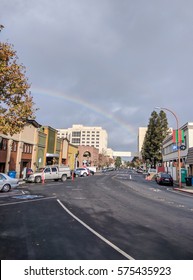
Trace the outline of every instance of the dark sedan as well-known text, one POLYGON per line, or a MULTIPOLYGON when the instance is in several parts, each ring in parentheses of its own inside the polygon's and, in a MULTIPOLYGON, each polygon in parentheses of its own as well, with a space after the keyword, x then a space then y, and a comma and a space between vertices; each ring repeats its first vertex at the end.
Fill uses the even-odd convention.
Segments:
POLYGON ((173 186, 173 179, 171 175, 167 173, 165 173, 161 172, 157 174, 155 179, 157 183, 161 185, 161 184, 164 185, 168 185, 173 186))

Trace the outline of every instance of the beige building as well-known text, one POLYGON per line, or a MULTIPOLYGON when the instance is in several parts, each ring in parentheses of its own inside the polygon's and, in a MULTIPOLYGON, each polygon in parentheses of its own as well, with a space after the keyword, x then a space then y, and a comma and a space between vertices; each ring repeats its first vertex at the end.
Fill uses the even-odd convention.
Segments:
POLYGON ((138 130, 138 148, 139 158, 141 158, 141 151, 143 144, 145 136, 147 129, 147 127, 139 127, 138 130))
POLYGON ((28 167, 34 169, 36 165, 37 149, 38 132, 40 125, 34 120, 28 121, 23 130, 19 133, 12 136, 10 135, 4 135, 0 133, 0 172, 9 173, 7 172, 15 170, 17 177, 21 177, 22 171, 24 167, 28 167))
POLYGON ((58 136, 61 138, 67 138, 70 142, 71 144, 79 146, 89 146, 94 147, 98 149, 100 153, 107 150, 108 136, 106 130, 102 129, 102 127, 89 127, 81 125, 73 125, 72 128, 64 129, 57 129, 58 131, 58 136))

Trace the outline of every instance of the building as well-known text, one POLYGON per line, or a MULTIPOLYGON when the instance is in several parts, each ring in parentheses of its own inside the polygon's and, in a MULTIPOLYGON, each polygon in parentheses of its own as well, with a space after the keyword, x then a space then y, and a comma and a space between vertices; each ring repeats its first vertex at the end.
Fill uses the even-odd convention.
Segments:
MULTIPOLYGON (((163 151, 162 151, 164 167, 165 167, 165 171, 171 173, 171 174, 174 178, 174 180, 177 180, 177 175, 178 155, 178 149, 177 145, 173 141, 172 133, 170 133, 165 139, 163 142, 163 151)), ((193 160, 191 160, 191 149, 189 148, 193 147, 193 122, 189 122, 185 124, 179 128, 184 131, 184 142, 179 144, 181 145, 179 146, 183 145, 183 149, 180 150, 180 159, 182 171, 184 170, 182 169, 187 169, 189 174, 192 174, 191 165, 193 165, 193 160)))
POLYGON ((37 149, 38 136, 40 125, 34 120, 28 120, 25 126, 21 132, 17 134, 12 135, 4 135, 0 133, 0 172, 8 173, 8 171, 15 171, 18 177, 22 177, 22 170, 27 167, 34 169, 36 165, 37 149))
POLYGON ((78 149, 78 159, 77 166, 79 167, 88 166, 93 166, 98 167, 99 159, 99 150, 97 148, 88 146, 79 146, 78 149))
POLYGON ((71 170, 76 169, 77 165, 77 160, 78 150, 78 146, 74 145, 69 143, 68 146, 68 159, 67 163, 71 170))
POLYGON ((97 148, 99 151, 101 153, 107 150, 108 136, 106 130, 102 129, 102 127, 89 127, 81 125, 73 125, 72 128, 64 129, 57 129, 58 131, 58 136, 61 138, 65 137, 69 140, 71 144, 79 146, 89 146, 97 148))
POLYGON ((138 150, 139 158, 141 158, 141 151, 143 144, 145 136, 147 129, 147 127, 139 127, 138 130, 138 150))
MULTIPOLYGON (((42 126, 34 120, 28 120, 25 126, 21 132, 13 135, 5 135, 0 132, 0 172, 7 173, 11 171, 15 172, 17 178, 23 177, 22 172, 26 166, 34 171, 38 168, 44 167, 45 165, 60 164, 69 164, 73 167, 75 163, 75 159, 74 154, 69 160, 68 152, 72 152, 69 148, 69 141, 65 138, 57 138, 57 130, 49 126, 42 126)), ((76 145, 76 155, 78 151, 78 147, 76 145)))

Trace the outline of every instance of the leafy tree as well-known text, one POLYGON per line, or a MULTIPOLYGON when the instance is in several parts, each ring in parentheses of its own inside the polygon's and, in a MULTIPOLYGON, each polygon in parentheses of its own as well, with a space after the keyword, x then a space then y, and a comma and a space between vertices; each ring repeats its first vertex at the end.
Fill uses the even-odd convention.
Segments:
POLYGON ((155 167, 157 162, 161 162, 162 160, 162 151, 161 153, 162 147, 162 143, 165 137, 167 136, 168 132, 168 125, 167 118, 165 113, 162 109, 158 115, 156 111, 153 111, 149 120, 148 128, 145 137, 141 152, 143 160, 150 163, 151 165, 155 167))
POLYGON ((122 164, 122 162, 121 157, 117 156, 119 157, 116 157, 115 162, 115 167, 117 168, 118 167, 119 168, 122 164))
MULTIPOLYGON (((10 134, 12 135, 21 131, 26 123, 27 119, 35 118, 34 114, 35 110, 33 108, 33 99, 29 91, 30 86, 26 77, 25 76, 26 71, 24 66, 17 63, 18 58, 14 50, 12 45, 5 43, 0 42, 0 131, 5 134, 10 134)), ((3 27, 4 26, 0 25, 0 33, 3 27)))

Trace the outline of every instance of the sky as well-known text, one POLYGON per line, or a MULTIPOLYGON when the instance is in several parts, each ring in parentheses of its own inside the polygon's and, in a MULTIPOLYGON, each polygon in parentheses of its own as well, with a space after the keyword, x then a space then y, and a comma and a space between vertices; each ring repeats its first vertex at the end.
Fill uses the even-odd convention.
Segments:
MULTIPOLYGON (((30 90, 37 108, 36 121, 43 125, 48 125, 54 128, 68 128, 75 124, 81 124, 87 126, 100 126, 108 132, 108 147, 118 151, 137 151, 137 145, 138 127, 147 127, 151 114, 157 106, 167 108, 176 114, 180 125, 193 121, 193 104, 192 100, 193 76, 193 1, 189 0, 56 0, 1 0, 0 17, 0 23, 5 27, 0 34, 0 41, 13 44, 18 56, 18 62, 26 67, 26 75, 31 85, 30 90)), ((176 128, 176 121, 173 115, 167 111, 168 126, 176 128)))

